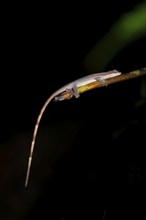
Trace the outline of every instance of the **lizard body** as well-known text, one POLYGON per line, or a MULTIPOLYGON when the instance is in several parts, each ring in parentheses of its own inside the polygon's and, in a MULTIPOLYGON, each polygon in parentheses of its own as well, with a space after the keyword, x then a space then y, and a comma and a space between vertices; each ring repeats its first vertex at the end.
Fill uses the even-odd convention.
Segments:
POLYGON ((30 170, 32 159, 34 148, 36 138, 38 130, 39 125, 43 114, 46 108, 51 101, 51 99, 52 101, 55 97, 57 101, 57 96, 65 91, 69 93, 71 97, 74 96, 77 98, 80 96, 78 92, 78 87, 86 85, 95 81, 99 81, 105 83, 106 81, 104 80, 121 75, 121 72, 118 72, 117 70, 113 70, 111 71, 99 73, 96 73, 85 76, 70 83, 62 87, 53 93, 46 101, 41 109, 36 122, 33 134, 33 136, 31 144, 30 153, 28 163, 27 173, 26 176, 25 185, 27 188, 30 171, 30 170))

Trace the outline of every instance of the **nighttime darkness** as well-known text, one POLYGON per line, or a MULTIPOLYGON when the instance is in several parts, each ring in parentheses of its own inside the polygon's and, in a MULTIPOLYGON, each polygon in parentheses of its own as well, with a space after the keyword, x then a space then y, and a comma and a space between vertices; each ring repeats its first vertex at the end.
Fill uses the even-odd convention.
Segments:
POLYGON ((89 1, 82 3, 69 2, 39 3, 20 5, 8 4, 3 7, 1 17, 1 78, 0 82, 1 96, 0 133, 0 220, 30 220, 34 219, 61 220, 117 220, 146 219, 146 195, 145 191, 146 177, 146 159, 145 155, 146 141, 146 64, 144 52, 146 48, 146 2, 137 0, 129 1, 115 1, 98 1, 93 3, 89 1), (55 92, 63 87, 55 100, 55 95, 42 112, 41 109, 48 98, 55 92), (28 162, 32 159, 31 168, 26 188, 25 185, 28 162), (79 78, 89 75, 90 83, 79 78), (98 73, 97 77, 91 83, 92 73, 98 73), (33 157, 29 159, 32 142, 33 148, 33 157), (40 113, 43 113, 41 120, 37 119, 40 113), (74 84, 68 84, 74 81, 74 84))

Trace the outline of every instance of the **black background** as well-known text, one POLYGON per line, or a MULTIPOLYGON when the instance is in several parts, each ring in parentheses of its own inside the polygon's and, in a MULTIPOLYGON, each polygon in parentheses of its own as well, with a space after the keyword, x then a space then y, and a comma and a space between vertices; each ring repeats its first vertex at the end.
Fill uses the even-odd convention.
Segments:
MULTIPOLYGON (((1 97, 1 133, 0 137, 1 145, 1 159, 2 163, 1 174, 1 219, 32 219, 37 216, 41 219, 102 219, 104 210, 107 210, 107 219, 125 219, 134 214, 140 215, 142 207, 138 208, 136 201, 142 201, 143 187, 145 176, 144 150, 145 140, 145 117, 146 103, 136 109, 135 105, 141 98, 141 88, 144 78, 124 82, 104 88, 99 89, 83 94, 78 100, 74 99, 58 103, 52 103, 45 113, 41 126, 45 127, 54 125, 59 128, 63 124, 70 121, 81 126, 70 146, 69 152, 63 155, 60 160, 53 163, 53 175, 42 178, 42 182, 38 184, 32 171, 32 176, 30 180, 30 188, 24 189, 23 187, 31 137, 26 135, 28 131, 32 134, 35 122, 40 109, 50 94, 65 84, 90 73, 84 69, 83 64, 86 55, 93 47, 109 30, 112 24, 125 12, 131 10, 139 1, 125 2, 126 1, 89 2, 80 4, 75 2, 47 4, 37 3, 33 5, 7 5, 4 9, 1 21, 1 97), (24 150, 24 156, 21 163, 15 162, 12 174, 7 162, 20 161, 24 150), (121 132, 117 139, 113 139, 111 135, 114 131, 121 132), (20 149, 25 137, 28 147, 20 149), (14 146, 13 137, 17 140, 20 146, 14 146), (13 171, 19 167, 19 175, 13 171), (10 195, 15 195, 12 202, 10 195), (3 177, 5 172, 8 178, 3 177), (33 202, 28 203, 32 198, 33 202), (36 183, 31 185, 31 181, 36 183)), ((117 69, 123 73, 145 67, 145 58, 143 54, 146 40, 142 38, 130 44, 119 53, 106 68, 106 70, 117 69)), ((36 172, 42 173, 40 164, 44 162, 39 159, 36 172)), ((68 125, 68 129, 62 132, 68 135, 72 126, 76 129, 76 125, 68 125)))
MULTIPOLYGON (((1 44, 2 48, 1 55, 1 85, 2 103, 1 108, 4 115, 1 117, 3 122, 3 128, 7 129, 6 134, 13 131, 30 127, 34 122, 34 118, 36 118, 35 112, 37 113, 45 99, 53 92, 61 86, 86 74, 91 74, 84 71, 83 64, 84 58, 90 50, 109 30, 112 24, 119 18, 122 13, 132 10, 139 1, 127 2, 120 2, 102 2, 95 4, 87 2, 82 5, 74 3, 68 5, 60 3, 56 5, 33 5, 27 5, 16 7, 9 5, 6 7, 2 18, 2 24, 3 28, 1 32, 2 37, 1 44), (4 117, 6 115, 6 121, 4 117)), ((123 72, 144 67, 144 56, 138 56, 143 52, 145 44, 145 39, 140 39, 125 48, 106 69, 116 68, 123 72)), ((100 64, 97 63, 97 71, 100 64)))

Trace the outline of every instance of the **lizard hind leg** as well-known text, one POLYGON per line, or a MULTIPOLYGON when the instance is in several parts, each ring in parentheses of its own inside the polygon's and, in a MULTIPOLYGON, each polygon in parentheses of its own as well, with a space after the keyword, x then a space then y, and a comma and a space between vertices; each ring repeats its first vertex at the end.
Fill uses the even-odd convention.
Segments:
POLYGON ((75 85, 70 89, 66 89, 66 93, 67 91, 71 97, 75 96, 73 97, 78 98, 80 96, 78 90, 77 86, 75 85))
POLYGON ((78 89, 76 85, 74 85, 72 89, 73 93, 73 95, 77 98, 79 98, 80 94, 79 95, 78 89))
POLYGON ((70 97, 71 98, 72 98, 74 94, 73 93, 72 89, 66 89, 66 92, 69 93, 70 97))

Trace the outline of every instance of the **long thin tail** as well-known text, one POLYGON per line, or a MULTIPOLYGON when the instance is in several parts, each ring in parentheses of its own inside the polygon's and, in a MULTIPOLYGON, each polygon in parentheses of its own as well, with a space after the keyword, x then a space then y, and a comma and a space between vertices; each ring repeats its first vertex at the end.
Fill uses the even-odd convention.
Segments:
POLYGON ((58 95, 58 92, 56 92, 52 94, 47 100, 43 106, 41 110, 39 115, 38 116, 37 121, 35 126, 32 140, 31 145, 29 158, 28 163, 27 172, 25 182, 25 187, 27 187, 30 174, 30 171, 32 160, 34 149, 34 147, 35 143, 38 130, 39 125, 43 114, 46 108, 52 99, 57 95, 58 95))

